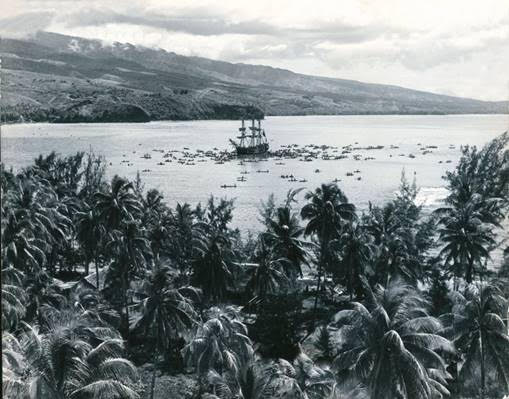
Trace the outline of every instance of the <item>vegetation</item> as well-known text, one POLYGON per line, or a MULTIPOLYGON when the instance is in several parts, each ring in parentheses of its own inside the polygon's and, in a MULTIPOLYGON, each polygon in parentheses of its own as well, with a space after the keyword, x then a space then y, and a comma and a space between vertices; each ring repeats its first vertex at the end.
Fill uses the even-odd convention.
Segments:
POLYGON ((104 158, 81 153, 63 158, 53 154, 35 159, 33 165, 16 173, 1 167, 2 221, 2 362, 4 398, 157 398, 157 388, 170 375, 195 380, 197 388, 185 397, 233 399, 296 398, 321 399, 352 398, 501 398, 509 393, 508 249, 503 260, 494 260, 505 244, 503 227, 509 210, 509 137, 506 133, 481 149, 465 147, 456 169, 445 177, 449 194, 441 207, 428 215, 415 203, 417 187, 403 176, 400 192, 392 201, 360 212, 336 184, 326 184, 308 193, 300 209, 292 191, 280 205, 272 197, 261 206, 262 232, 244 237, 230 225, 235 203, 213 197, 205 204, 168 206, 157 189, 145 191, 139 178, 132 182, 117 176, 107 182, 104 158))

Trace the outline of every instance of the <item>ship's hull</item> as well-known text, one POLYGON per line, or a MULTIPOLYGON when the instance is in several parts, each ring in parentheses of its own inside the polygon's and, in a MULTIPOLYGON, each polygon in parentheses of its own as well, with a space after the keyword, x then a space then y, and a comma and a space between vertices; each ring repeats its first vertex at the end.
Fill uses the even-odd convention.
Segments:
POLYGON ((265 154, 269 149, 269 145, 266 143, 264 143, 256 146, 244 147, 236 146, 236 149, 237 155, 252 155, 265 154))

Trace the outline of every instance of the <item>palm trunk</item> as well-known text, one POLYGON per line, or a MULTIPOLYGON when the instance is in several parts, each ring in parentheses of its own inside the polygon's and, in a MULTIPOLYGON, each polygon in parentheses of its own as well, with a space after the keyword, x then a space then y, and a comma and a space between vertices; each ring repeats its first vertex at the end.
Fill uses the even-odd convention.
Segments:
POLYGON ((480 345, 481 365, 481 399, 485 399, 485 365, 484 346, 483 337, 483 333, 481 330, 480 335, 480 345))
POLYGON ((89 275, 90 269, 91 257, 88 257, 88 255, 85 261, 85 276, 88 276, 89 275))
POLYGON ((473 271, 473 267, 474 263, 473 256, 469 261, 466 276, 466 280, 469 285, 472 281, 473 271))
POLYGON ((321 254, 318 266, 317 286, 316 287, 315 298, 313 310, 313 315, 316 316, 316 312, 318 301, 318 297, 321 286, 321 279, 323 266, 322 265, 324 256, 322 255, 321 254))
POLYGON ((353 300, 353 269, 351 264, 350 267, 349 274, 348 279, 349 277, 348 287, 350 299, 351 303, 353 300))
MULTIPOLYGON (((484 399, 485 395, 485 365, 484 344, 484 338, 483 329, 481 325, 480 330, 480 344, 481 366, 481 399, 484 399)), ((480 303, 483 304, 483 294, 484 288, 481 282, 480 293, 480 303)))
POLYGON ((128 291, 127 280, 127 276, 125 272, 122 278, 122 285, 124 300, 124 323, 123 328, 125 336, 126 342, 126 346, 128 346, 129 336, 129 315, 128 298, 127 289, 128 291))
POLYGON ((96 278, 96 289, 99 290, 100 290, 100 286, 99 271, 98 257, 96 254, 95 258, 95 262, 96 278))
POLYGON ((155 387, 156 379, 156 373, 157 369, 156 368, 157 356, 159 345, 159 337, 156 331, 156 348, 154 348, 154 351, 152 359, 153 367, 153 372, 151 380, 150 395, 150 399, 154 398, 155 387))

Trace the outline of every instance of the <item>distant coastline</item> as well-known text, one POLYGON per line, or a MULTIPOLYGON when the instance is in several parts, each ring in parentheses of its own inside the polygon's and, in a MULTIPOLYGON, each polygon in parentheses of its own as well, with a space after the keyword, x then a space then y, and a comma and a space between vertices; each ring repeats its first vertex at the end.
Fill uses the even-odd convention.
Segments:
MULTIPOLYGON (((244 114, 235 115, 225 118, 224 115, 219 114, 217 115, 211 115, 207 117, 166 119, 152 119, 128 118, 112 118, 106 119, 101 117, 97 118, 78 118, 66 119, 66 118, 54 120, 49 119, 43 120, 26 120, 22 118, 15 120, 5 120, 2 116, 1 121, 1 125, 35 124, 39 123, 62 124, 74 124, 115 123, 136 123, 159 122, 169 121, 174 122, 182 121, 217 120, 233 120, 250 119, 244 114)), ((294 114, 262 115, 261 118, 270 117, 301 116, 322 116, 326 117, 331 116, 428 116, 442 116, 465 115, 509 115, 509 112, 473 113, 426 113, 366 113, 332 114, 294 114)))

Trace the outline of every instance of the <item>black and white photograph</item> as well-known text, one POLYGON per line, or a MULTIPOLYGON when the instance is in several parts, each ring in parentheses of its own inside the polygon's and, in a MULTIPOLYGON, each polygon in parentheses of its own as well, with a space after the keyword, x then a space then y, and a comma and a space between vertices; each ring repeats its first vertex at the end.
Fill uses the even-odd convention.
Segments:
POLYGON ((2 398, 9 399, 509 399, 509 1, 500 0, 5 0, 0 7, 0 126, 2 398))

